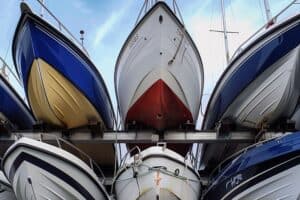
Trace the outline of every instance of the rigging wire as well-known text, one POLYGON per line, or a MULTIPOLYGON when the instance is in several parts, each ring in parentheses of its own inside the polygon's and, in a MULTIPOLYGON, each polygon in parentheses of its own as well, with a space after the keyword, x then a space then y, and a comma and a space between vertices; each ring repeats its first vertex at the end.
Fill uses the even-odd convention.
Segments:
POLYGON ((260 15, 261 13, 261 18, 264 19, 265 18, 264 15, 264 11, 262 7, 262 2, 261 1, 263 0, 258 0, 259 2, 260 12, 261 10, 260 15))
POLYGON ((181 22, 183 25, 184 28, 185 26, 184 21, 181 13, 178 5, 176 0, 173 0, 174 13, 180 18, 181 22), (176 12, 177 9, 177 13, 176 12), (176 14, 178 13, 178 15, 176 14))
MULTIPOLYGON (((217 8, 217 4, 215 2, 212 7, 210 20, 209 29, 210 30, 214 27, 212 26, 217 24, 213 24, 213 19, 216 19, 216 16, 215 18, 217 11, 216 13, 217 8)), ((213 55, 213 51, 215 48, 215 39, 212 44, 213 45, 209 45, 209 55, 213 55)), ((212 85, 213 85, 215 81, 214 80, 214 73, 212 73, 211 81, 210 79, 212 85)), ((203 101, 203 98, 202 99, 203 101)))
POLYGON ((234 26, 235 24, 235 28, 238 24, 237 22, 236 18, 237 20, 232 4, 232 0, 230 0, 229 6, 231 13, 232 17, 233 21, 232 19, 234 26))
POLYGON ((8 45, 4 58, 5 61, 6 59, 7 58, 10 47, 11 43, 12 40, 10 38, 8 45))
MULTIPOLYGON (((234 23, 231 23, 231 27, 239 27, 238 24, 236 15, 233 8, 232 1, 233 0, 230 0, 229 5, 229 6, 231 17, 230 19, 233 19, 229 21, 231 21, 234 23)), ((232 48, 233 46, 231 45, 231 56, 234 51, 237 47, 234 47, 235 49, 232 48)), ((240 36, 239 32, 238 30, 238 35, 240 36)), ((229 40, 230 38, 230 33, 229 35, 229 40)), ((230 58, 231 61, 232 55, 230 58)))

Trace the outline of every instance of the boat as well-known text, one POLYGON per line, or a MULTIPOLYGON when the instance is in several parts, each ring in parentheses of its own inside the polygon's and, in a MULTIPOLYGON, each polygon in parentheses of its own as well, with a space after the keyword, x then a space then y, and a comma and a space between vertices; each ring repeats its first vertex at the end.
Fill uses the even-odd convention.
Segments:
POLYGON ((177 18, 176 13, 181 16, 175 0, 173 0, 174 10, 173 12, 166 3, 162 1, 154 1, 156 2, 153 6, 150 1, 145 1, 138 18, 138 22, 126 40, 118 56, 115 67, 115 89, 123 128, 128 130, 140 127, 144 129, 151 129, 162 131, 169 129, 178 129, 187 124, 194 128, 199 113, 203 87, 203 68, 201 59, 198 51, 192 39, 188 33, 183 23, 182 19, 177 18), (144 16, 140 19, 141 13, 145 10, 144 16))
MULTIPOLYGON (((1 74, 0 77, 0 97, 1 101, 0 106, 0 119, 1 129, 2 131, 15 130, 31 130, 34 124, 35 124, 35 120, 30 110, 23 100, 18 94, 15 89, 11 86, 7 79, 1 74)), ((0 57, 0 61, 3 67, 4 68, 8 68, 8 66, 4 59, 0 57)))
MULTIPOLYGON (((228 66, 218 81, 210 97, 202 125, 202 130, 215 130, 221 132, 240 131, 251 131, 257 135, 262 130, 295 130, 294 127, 300 122, 297 122, 300 118, 294 117, 297 109, 300 92, 298 75, 300 77, 300 39, 298 36, 300 33, 300 15, 298 14, 278 23, 276 23, 270 26, 270 22, 267 23, 245 42, 237 51, 229 63, 228 66), (295 124, 290 121, 295 118, 295 124)), ((216 164, 220 162, 231 154, 251 144, 212 144, 204 145, 203 150, 203 164, 212 169, 216 164)), ((281 12, 271 19, 273 23, 279 16, 294 3, 294 1, 281 12)))
POLYGON ((16 200, 16 199, 13 189, 12 189, 10 184, 5 176, 1 170, 0 173, 0 200, 16 200))
MULTIPOLYGON (((232 121, 236 126, 246 128, 259 129, 263 127, 271 126, 280 119, 289 119, 294 113, 299 95, 298 79, 300 63, 299 60, 299 46, 300 40, 297 35, 300 33, 300 15, 296 15, 280 23, 272 25, 264 32, 252 40, 235 54, 228 66, 218 81, 209 101, 205 115, 203 125, 203 129, 214 129, 217 123, 222 123, 222 120, 232 121)), ((270 26, 268 22, 264 27, 270 26)))
POLYGON ((129 158, 127 156, 139 148, 132 148, 124 157, 121 163, 121 165, 114 179, 113 188, 115 195, 118 200, 146 200, 150 199, 169 200, 199 200, 201 192, 200 182, 200 178, 198 173, 189 160, 185 159, 180 155, 164 146, 153 146, 142 151, 138 150, 136 154, 129 158))
POLYGON ((86 50, 79 43, 70 33, 65 27, 49 10, 45 5, 41 4, 46 12, 54 18, 54 22, 57 22, 61 31, 57 29, 46 21, 32 12, 27 4, 22 1, 21 6, 22 15, 19 20, 15 33, 12 46, 12 51, 13 59, 16 69, 25 89, 25 92, 34 115, 41 124, 48 124, 54 127, 69 129, 81 127, 91 124, 98 124, 104 129, 113 129, 114 121, 114 113, 108 91, 102 78, 96 67, 89 58, 86 50), (71 40, 61 32, 69 33, 71 40))
POLYGON ((37 200, 46 199, 58 200, 63 199, 78 199, 101 200, 109 200, 110 198, 103 185, 100 181, 103 181, 95 174, 96 166, 89 158, 86 162, 92 165, 88 165, 76 156, 60 148, 43 142, 28 138, 23 137, 16 141, 6 152, 2 161, 2 167, 6 176, 9 180, 15 192, 17 199, 33 199, 37 200), (94 170, 91 169, 93 165, 94 170))
POLYGON ((226 160, 217 167, 211 176, 210 184, 203 196, 203 200, 218 199, 223 200, 232 199, 236 200, 249 199, 259 199, 263 200, 272 199, 299 199, 300 195, 299 185, 300 171, 300 131, 287 133, 275 138, 255 144, 242 150, 230 158, 226 160))

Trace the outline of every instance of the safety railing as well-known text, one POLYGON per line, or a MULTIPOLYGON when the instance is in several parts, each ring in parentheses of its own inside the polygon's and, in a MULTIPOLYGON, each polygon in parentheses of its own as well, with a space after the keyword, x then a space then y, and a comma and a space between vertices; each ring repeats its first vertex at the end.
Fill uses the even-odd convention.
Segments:
POLYGON ((104 183, 106 178, 103 172, 98 164, 87 154, 77 147, 71 143, 64 139, 51 134, 43 133, 41 133, 40 136, 40 141, 46 143, 44 139, 45 136, 47 136, 47 138, 54 138, 56 142, 57 147, 68 152, 72 154, 80 159, 92 169, 98 177, 100 182, 103 184, 104 183))
POLYGON ((277 21, 278 18, 284 13, 292 6, 299 3, 296 2, 299 0, 293 0, 292 2, 288 4, 285 8, 281 10, 278 14, 271 18, 271 20, 269 21, 261 27, 253 34, 239 46, 233 55, 230 60, 232 61, 235 57, 236 57, 250 44, 260 35, 265 32, 267 28, 268 28, 277 21))
POLYGON ((218 174, 231 162, 235 159, 244 154, 250 150, 254 148, 262 145, 273 140, 279 139, 284 136, 284 134, 280 134, 282 135, 276 137, 265 140, 263 140, 259 142, 253 144, 239 151, 238 151, 227 158, 218 165, 212 172, 209 177, 209 180, 211 180, 218 174))
POLYGON ((0 74, 5 78, 6 78, 7 81, 9 81, 9 75, 12 75, 16 82, 22 87, 22 84, 19 78, 6 62, 1 56, 0 59, 0 63, 1 61, 0 68, 0 74), (7 68, 8 72, 6 70, 7 68))
MULTIPOLYGON (((67 37, 78 47, 88 56, 89 56, 88 52, 84 46, 82 41, 81 43, 74 35, 73 35, 69 29, 67 29, 65 25, 49 10, 41 0, 36 0, 40 5, 53 19, 57 24, 57 29, 61 32, 67 37)), ((84 33, 82 32, 81 32, 82 34, 84 33)))
POLYGON ((121 159, 120 164, 120 168, 126 167, 125 166, 127 162, 127 160, 131 158, 131 154, 135 151, 139 152, 138 153, 139 156, 141 153, 141 151, 139 147, 137 146, 136 146, 132 148, 128 151, 126 153, 121 159))
MULTIPOLYGON (((145 14, 158 2, 160 1, 156 0, 144 0, 144 2, 141 8, 136 21, 135 26, 145 14)), ((173 0, 172 2, 173 10, 174 14, 179 17, 182 24, 184 25, 184 22, 178 5, 176 0, 173 0)))

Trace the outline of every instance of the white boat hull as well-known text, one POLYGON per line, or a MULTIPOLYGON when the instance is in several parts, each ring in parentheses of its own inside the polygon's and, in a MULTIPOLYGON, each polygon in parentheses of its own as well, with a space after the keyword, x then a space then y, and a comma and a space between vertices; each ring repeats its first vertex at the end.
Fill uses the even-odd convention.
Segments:
POLYGON ((299 181, 300 179, 300 165, 299 165, 292 168, 288 169, 261 182, 256 184, 256 185, 251 187, 239 194, 234 197, 233 200, 247 200, 251 199, 256 200, 282 200, 280 199, 289 200, 298 200, 300 197, 299 181))
MULTIPOLYGON (((203 121, 202 129, 207 130, 217 129, 226 131, 252 129, 258 132, 261 130, 279 130, 284 129, 290 120, 294 120, 299 131, 300 123, 300 112, 296 112, 299 105, 300 87, 300 52, 300 40, 298 36, 300 32, 300 16, 299 14, 281 23, 274 25, 248 43, 242 51, 234 57, 216 85, 209 101, 203 121)), ((205 144, 202 153, 202 163, 208 173, 218 163, 251 143, 245 143, 241 144, 205 144)))
POLYGON ((294 110, 300 93, 299 81, 300 71, 300 48, 299 46, 274 64, 244 90, 229 107, 223 118, 227 118, 229 117, 238 124, 242 126, 254 128, 260 128, 264 123, 268 124, 279 118, 289 117, 294 110))
POLYGON ((7 152, 3 160, 4 172, 9 178, 18 199, 31 199, 40 200, 49 199, 53 200, 70 199, 84 199, 107 200, 109 198, 102 185, 99 181, 95 173, 83 162, 71 154, 63 150, 47 144, 30 139, 22 138, 13 145, 7 152))
POLYGON ((162 129, 178 127, 186 122, 195 123, 198 116, 203 88, 203 72, 202 63, 198 51, 190 37, 183 26, 165 3, 159 2, 150 10, 138 24, 128 38, 123 47, 120 53, 116 64, 115 75, 115 80, 116 92, 120 111, 124 124, 134 122, 157 129, 162 129), (174 105, 174 109, 170 104, 174 105))
POLYGON ((210 176, 207 189, 203 196, 203 200, 217 199, 224 200, 277 200, 288 199, 295 200, 300 198, 299 180, 300 176, 300 137, 299 132, 286 133, 278 134, 278 136, 272 139, 257 143, 240 151, 240 152, 219 164, 210 176))
POLYGON ((248 41, 248 45, 238 54, 232 60, 220 78, 213 92, 208 104, 203 124, 203 129, 214 129, 217 123, 230 119, 238 128, 243 127, 256 129, 260 129, 262 126, 267 127, 271 127, 279 121, 291 119, 297 105, 300 92, 300 81, 298 77, 300 74, 300 40, 298 36, 300 32, 300 15, 298 14, 286 20, 271 27, 251 41, 248 41))
MULTIPOLYGON (((279 119, 281 120, 289 117, 295 110, 300 93, 300 79, 298 78, 300 75, 300 48, 299 46, 277 62, 267 70, 244 90, 229 107, 225 114, 223 115, 223 119, 229 118, 239 126, 260 129, 260 128, 273 123, 279 119)), ((202 160, 203 163, 208 163, 212 160, 217 163, 227 157, 250 144, 243 143, 245 144, 210 144, 206 145, 205 153, 202 160), (221 154, 217 152, 224 152, 221 154)), ((299 118, 295 117, 296 128, 299 128, 299 118)))
POLYGON ((0 173, 0 200, 16 200, 16 199, 13 189, 12 189, 10 184, 4 175, 2 171, 0 173))
POLYGON ((144 200, 156 199, 165 200, 199 200, 201 191, 199 176, 190 166, 184 164, 182 157, 167 149, 163 151, 163 147, 150 147, 141 153, 142 157, 142 163, 135 167, 129 167, 132 163, 132 159, 126 167, 120 170, 114 183, 114 189, 118 200, 137 200, 135 199, 144 200), (175 175, 177 171, 178 175, 175 175))

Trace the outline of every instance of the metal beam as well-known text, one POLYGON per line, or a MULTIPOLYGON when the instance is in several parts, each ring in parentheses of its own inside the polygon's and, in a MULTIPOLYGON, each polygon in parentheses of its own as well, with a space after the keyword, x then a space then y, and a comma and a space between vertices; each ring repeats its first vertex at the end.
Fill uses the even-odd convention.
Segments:
POLYGON ((55 141, 55 137, 60 137, 68 140, 74 143, 152 143, 154 144, 158 142, 177 143, 237 143, 235 142, 244 143, 254 142, 255 135, 251 132, 231 132, 227 134, 220 134, 216 132, 212 131, 193 131, 189 132, 185 131, 167 131, 162 134, 159 134, 153 131, 122 132, 105 132, 102 134, 93 134, 88 131, 79 131, 72 133, 68 134, 64 134, 61 132, 52 132, 48 133, 38 132, 25 132, 13 133, 10 135, 0 137, 0 142, 12 142, 18 137, 27 137, 35 139, 41 139, 44 141, 55 141))
POLYGON ((253 142, 255 137, 255 136, 256 135, 251 132, 231 132, 227 134, 220 134, 216 132, 206 132, 201 131, 197 132, 168 132, 164 133, 164 141, 170 143, 246 143, 253 142))

